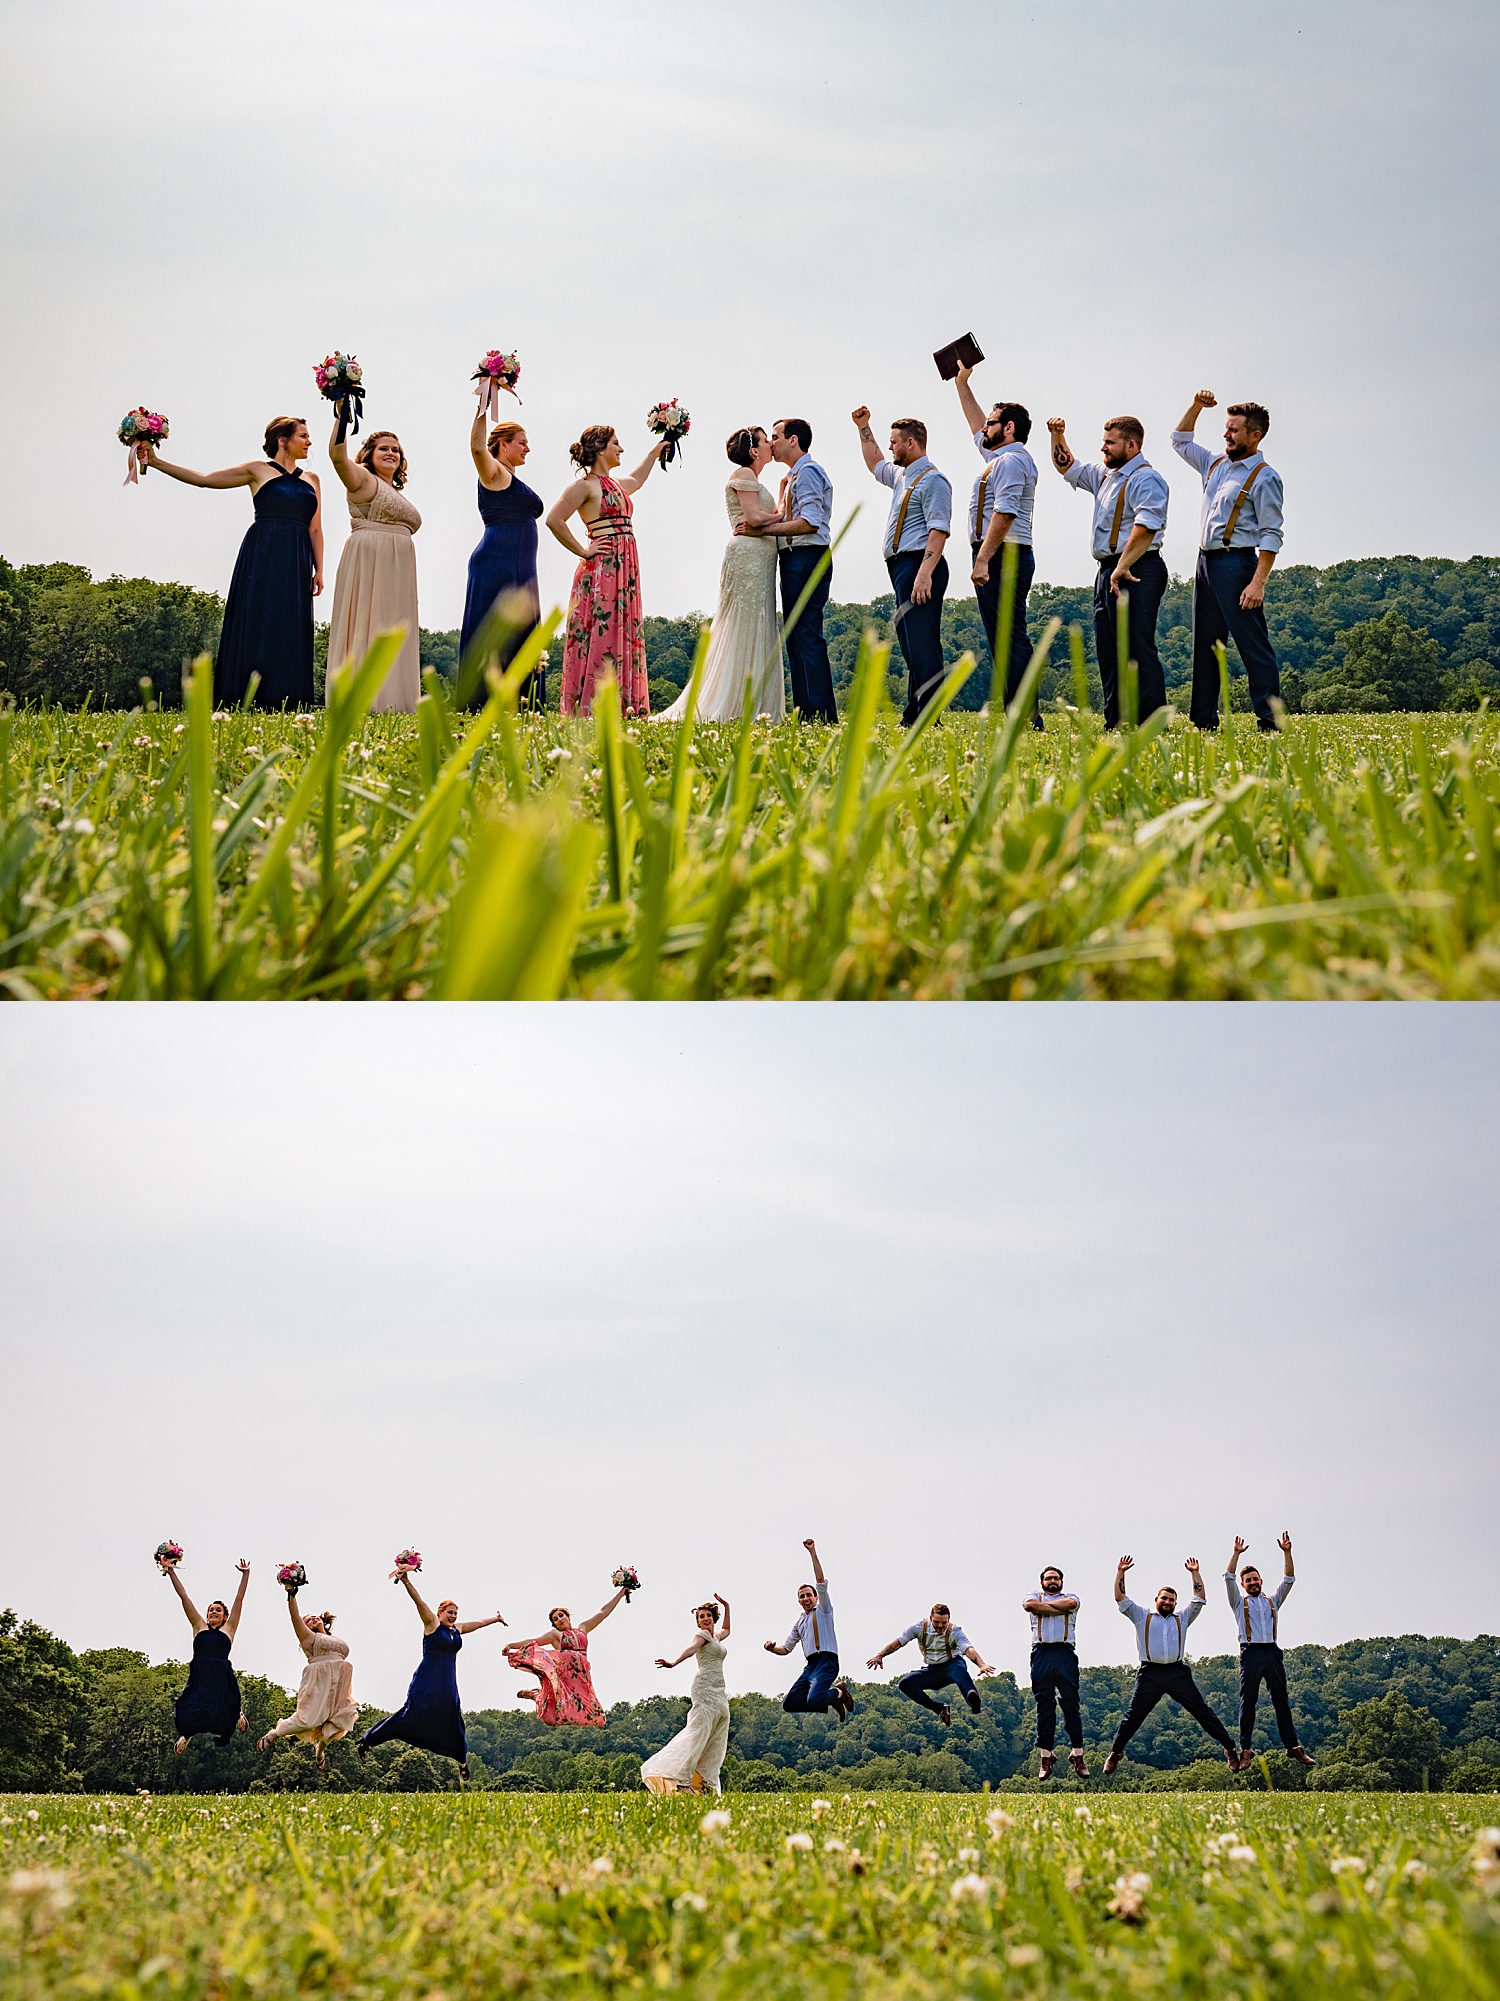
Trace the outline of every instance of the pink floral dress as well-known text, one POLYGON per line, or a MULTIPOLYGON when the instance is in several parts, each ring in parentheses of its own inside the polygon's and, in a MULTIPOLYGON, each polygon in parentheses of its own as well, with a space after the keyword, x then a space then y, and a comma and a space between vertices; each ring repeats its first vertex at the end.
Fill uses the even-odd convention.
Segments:
POLYGON ((601 514, 590 526, 590 542, 603 553, 576 568, 565 633, 561 698, 562 713, 590 715, 597 687, 604 677, 611 674, 618 682, 622 707, 626 713, 649 715, 649 695, 642 619, 639 565, 630 498, 614 480, 600 473, 601 514))
POLYGON ((588 1637, 583 1629, 563 1629, 561 1646, 530 1644, 507 1652, 507 1658, 518 1671, 535 1673, 539 1679, 535 1696, 538 1719, 549 1726, 564 1724, 603 1728, 608 1720, 593 1690, 587 1653, 588 1637))

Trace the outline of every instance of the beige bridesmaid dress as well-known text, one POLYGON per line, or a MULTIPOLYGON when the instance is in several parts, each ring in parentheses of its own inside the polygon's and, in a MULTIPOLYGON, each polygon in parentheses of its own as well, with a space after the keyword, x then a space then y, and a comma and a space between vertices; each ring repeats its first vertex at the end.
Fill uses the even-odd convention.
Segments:
POLYGON ((347 1735, 357 1722, 358 1710, 352 1696, 352 1673, 348 1642, 331 1634, 314 1632, 307 1650, 307 1663, 299 1686, 296 1711, 276 1724, 267 1734, 271 1738, 294 1736, 320 1746, 347 1735))
POLYGON ((421 515, 403 494, 382 480, 372 498, 361 503, 348 496, 351 531, 338 563, 330 625, 328 655, 329 682, 335 671, 351 660, 357 665, 377 636, 398 626, 406 628, 402 650, 372 704, 372 711, 415 712, 421 689, 420 651, 414 535, 421 525, 421 515))

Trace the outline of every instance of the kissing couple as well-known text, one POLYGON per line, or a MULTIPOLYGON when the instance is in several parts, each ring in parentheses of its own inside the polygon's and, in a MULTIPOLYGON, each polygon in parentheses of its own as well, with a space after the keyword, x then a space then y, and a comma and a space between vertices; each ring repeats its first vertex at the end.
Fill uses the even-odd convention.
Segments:
MULTIPOLYGON (((813 430, 804 418, 778 419, 769 434, 760 426, 745 426, 729 436, 725 448, 733 469, 724 491, 731 533, 722 561, 719 595, 696 713, 702 720, 738 720, 748 684, 754 689, 753 712, 774 722, 786 715, 780 625, 790 619, 821 562, 824 567, 786 640, 794 709, 804 721, 838 722, 830 666, 822 626, 831 583, 829 548, 833 488, 826 471, 809 456, 813 430), (760 475, 773 460, 785 469, 778 502, 762 483, 760 475), (777 572, 780 576, 781 617, 777 611, 777 572)), ((686 709, 686 691, 657 719, 680 720, 686 709)))

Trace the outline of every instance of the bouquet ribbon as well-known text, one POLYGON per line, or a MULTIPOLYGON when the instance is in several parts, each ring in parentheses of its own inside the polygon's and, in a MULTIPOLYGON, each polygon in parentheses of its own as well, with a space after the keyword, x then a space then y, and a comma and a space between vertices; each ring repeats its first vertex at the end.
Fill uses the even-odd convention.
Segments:
POLYGON ((149 470, 144 461, 144 447, 138 443, 133 443, 128 449, 128 468, 126 477, 122 484, 139 484, 139 471, 149 470))
POLYGON ((362 389, 349 389, 340 394, 337 400, 338 422, 336 442, 342 444, 349 432, 352 406, 352 431, 355 436, 359 435, 364 393, 362 389))

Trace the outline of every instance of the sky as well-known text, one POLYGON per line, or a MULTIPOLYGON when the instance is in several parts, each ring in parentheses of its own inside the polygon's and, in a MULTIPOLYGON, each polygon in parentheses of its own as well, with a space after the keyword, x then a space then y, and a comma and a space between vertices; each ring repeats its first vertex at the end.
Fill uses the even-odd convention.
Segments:
MULTIPOLYGON (((312 363, 337 346, 362 358, 371 422, 399 430, 410 460, 424 625, 456 626, 478 523, 467 444, 473 363, 491 345, 519 351, 532 483, 550 504, 570 476, 566 446, 589 421, 617 424, 631 465, 646 451, 646 407, 677 395, 694 415, 685 463, 654 475, 637 508, 647 612, 712 611, 725 532, 722 439, 739 424, 805 415, 836 486, 835 519, 863 508, 836 560, 836 599, 877 595, 883 497, 858 458, 851 408, 926 419, 934 457, 965 494, 979 463, 931 351, 971 329, 986 352, 975 392, 1023 401, 1036 422, 1062 414, 1079 455, 1092 455, 1105 417, 1136 413, 1174 495, 1165 553, 1177 572, 1192 568, 1199 493, 1166 435, 1198 387, 1270 406, 1269 455, 1286 480, 1287 563, 1401 553, 1463 557, 1500 548, 1495 484, 1482 440, 1495 385, 1497 275, 1488 195, 1497 180, 1500 13, 1486 0, 1442 0, 1417 14, 1391 0, 1267 0, 1247 15, 1177 0, 1129 11, 1102 0, 939 0, 918 10, 893 0, 705 6, 698 0, 327 0, 224 1, 1 0, 7 100, 0 140, 0 366, 22 429, 0 503, 0 554, 225 588, 250 512, 248 494, 197 492, 158 478, 126 490, 115 425, 140 402, 169 415, 175 457, 202 470, 255 456, 266 420, 285 411, 313 419, 329 506, 329 582, 346 525, 310 383, 312 363)), ((1088 579, 1088 501, 1063 487, 1043 458, 1035 525, 1039 577, 1062 584, 1088 579)), ((565 599, 572 561, 543 534, 543 603, 565 599)))
MULTIPOLYGON (((826 1560, 846 1667, 943 1598, 990 1661, 1023 1672, 1029 1637, 1020 1604, 1044 1563, 1059 1562, 1083 1601, 1078 1643, 1086 1664, 1130 1659, 1130 1631, 1109 1601, 1115 1558, 1131 1552, 1143 1595, 1199 1557, 1210 1585, 1197 1651, 1234 1647, 1220 1576, 1236 1531, 1274 1573, 1277 1532, 1293 1531, 1299 1583, 1282 1619, 1287 1644, 1386 1634, 1497 1632, 1493 1190, 1500 1159, 1500 1017, 1494 1008, 1137 1007, 860 1007, 7 1009, 0 1014, 0 1266, 6 1274, 0 1441, 0 1600, 70 1640, 182 1659, 189 1632, 150 1551, 173 1536, 198 1603, 231 1592, 236 1557, 253 1563, 238 1663, 294 1686, 299 1663, 272 1570, 298 1558, 351 1644, 360 1699, 395 1706, 418 1654, 418 1620, 386 1576, 398 1547, 423 1550, 427 1591, 533 1635, 557 1602, 581 1618, 603 1603, 616 1565, 637 1564, 644 1589, 594 1635, 595 1680, 605 1703, 686 1685, 651 1666, 686 1643, 691 1604, 715 1589, 731 1600, 730 1689, 780 1691, 795 1671, 761 1649, 787 1632, 811 1534, 826 1560)), ((511 1704, 519 1686, 493 1629, 470 1639, 460 1669, 467 1706, 511 1704)))

